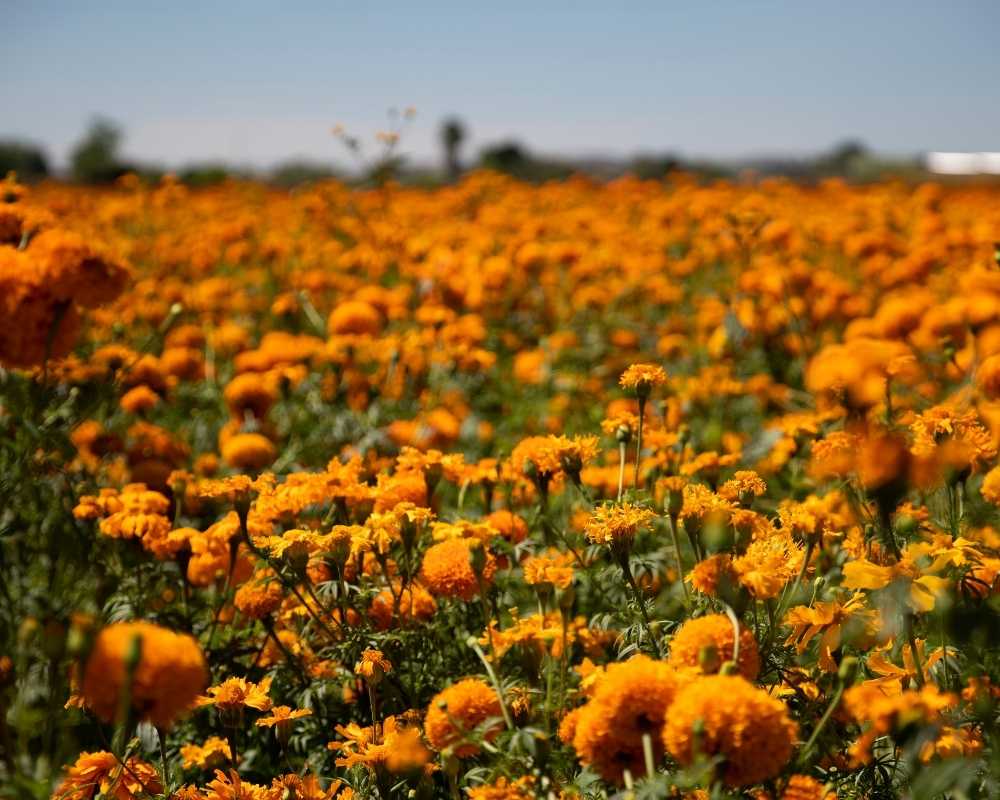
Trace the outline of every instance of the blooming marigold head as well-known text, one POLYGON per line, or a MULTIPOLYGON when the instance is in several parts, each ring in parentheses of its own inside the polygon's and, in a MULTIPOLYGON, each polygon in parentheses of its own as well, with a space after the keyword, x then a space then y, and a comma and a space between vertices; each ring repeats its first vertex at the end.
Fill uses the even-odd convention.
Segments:
POLYGON ((85 667, 82 684, 82 693, 87 706, 99 717, 108 723, 115 719, 121 694, 130 670, 132 674, 131 689, 132 707, 139 717, 161 727, 167 727, 179 716, 191 707, 209 679, 202 651, 193 638, 146 622, 122 622, 105 627, 98 635, 85 667))
POLYGON ((654 758, 659 759, 663 752, 659 734, 669 707, 673 701, 677 687, 676 675, 668 664, 637 654, 627 661, 610 665, 600 680, 592 697, 582 709, 571 717, 574 748, 583 763, 592 767, 607 781, 620 782, 626 769, 638 776, 644 771, 643 734, 651 734, 654 750, 654 758))
MULTIPOLYGON (((499 700, 494 690, 481 680, 469 677, 436 694, 429 705, 425 719, 425 733, 428 741, 435 750, 441 751, 449 747, 454 747, 455 755, 461 758, 475 755, 479 748, 473 742, 459 743, 469 734, 488 719, 502 716, 499 700)), ((495 726, 486 731, 486 739, 492 739, 499 731, 499 726, 495 726)))
POLYGON ((112 752, 83 752, 73 765, 67 767, 64 778, 58 790, 53 796, 62 800, 90 800, 98 795, 123 800, 136 800, 156 795, 163 791, 160 777, 152 765, 135 757, 128 758, 124 766, 112 752))
POLYGON ((667 382, 667 375, 663 368, 658 365, 652 364, 641 363, 630 365, 620 377, 620 385, 624 388, 634 391, 641 399, 648 396, 653 387, 662 385, 667 382))
POLYGON ((223 460, 232 467, 236 469, 251 471, 260 470, 273 462, 277 455, 277 451, 274 444, 266 437, 258 433, 240 433, 229 438, 222 447, 221 453, 223 460))
POLYGON ((663 741, 671 755, 682 765, 690 765, 699 756, 720 756, 724 759, 720 769, 724 783, 736 787, 758 783, 778 775, 789 761, 797 735, 797 725, 791 720, 784 704, 739 676, 714 675, 698 679, 681 689, 671 707, 663 729, 663 741))
MULTIPOLYGON (((669 663, 677 669, 695 668, 706 674, 716 674, 724 663, 733 659, 734 649, 734 633, 732 624, 726 615, 716 614, 689 620, 679 628, 670 641, 669 663)), ((755 637, 750 629, 740 626, 738 671, 749 680, 755 680, 759 671, 759 655, 755 637)))
POLYGON ((370 683, 375 684, 379 682, 383 676, 392 671, 392 664, 384 655, 380 650, 368 648, 362 654, 361 659, 355 666, 354 670, 356 674, 362 677, 370 683))
POLYGON ((595 508, 585 528, 585 532, 589 540, 597 544, 617 545, 629 543, 639 530, 648 525, 657 516, 652 510, 630 503, 606 504, 595 508))
POLYGON ((487 583, 491 581, 496 569, 496 562, 494 557, 478 539, 456 538, 443 541, 430 547, 424 555, 421 570, 422 581, 433 594, 445 597, 457 597, 467 601, 471 600, 479 593, 479 579, 487 583), (480 555, 483 559, 479 578, 477 578, 474 561, 480 555))

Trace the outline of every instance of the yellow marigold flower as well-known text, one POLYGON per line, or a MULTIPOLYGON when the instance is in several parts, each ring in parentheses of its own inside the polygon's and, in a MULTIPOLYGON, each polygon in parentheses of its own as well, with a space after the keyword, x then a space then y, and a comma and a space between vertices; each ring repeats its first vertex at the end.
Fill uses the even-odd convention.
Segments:
POLYGON ((733 559, 732 565, 740 583, 758 599, 768 599, 776 597, 790 581, 796 578, 801 568, 804 557, 804 552, 801 546, 793 540, 787 531, 782 531, 773 535, 751 542, 744 554, 733 559))
POLYGON ((596 544, 618 545, 630 543, 640 529, 645 528, 657 515, 652 510, 630 503, 606 504, 595 508, 585 528, 585 534, 590 541, 596 544))
POLYGON ((225 762, 233 760, 230 746, 226 740, 216 736, 211 736, 202 745, 190 744, 183 745, 180 749, 180 754, 182 758, 182 764, 183 768, 215 769, 225 762))
POLYGON ((97 636, 83 672, 82 694, 88 708, 107 723, 115 720, 123 687, 131 670, 131 704, 138 717, 161 727, 167 727, 192 706, 208 679, 208 673, 200 647, 192 637, 174 632, 147 622, 122 622, 105 627, 97 636), (139 660, 129 664, 137 655, 139 660))
POLYGON ((354 723, 344 726, 337 726, 335 731, 343 737, 344 741, 329 742, 328 748, 341 754, 336 760, 337 766, 350 768, 361 764, 372 771, 383 768, 393 774, 403 774, 430 769, 431 754, 423 742, 419 728, 414 719, 420 715, 416 712, 409 711, 402 715, 388 717, 380 724, 378 732, 371 727, 362 727, 354 723))
POLYGON ((627 661, 609 665, 590 699, 574 717, 573 746, 582 762, 593 768, 607 781, 620 783, 625 769, 638 776, 644 773, 643 734, 651 734, 655 761, 662 757, 663 747, 659 733, 677 690, 677 682, 673 671, 665 662, 653 660, 644 655, 635 655, 627 661))
MULTIPOLYGON (((479 749, 474 742, 459 743, 486 720, 502 716, 501 707, 495 691, 482 680, 470 678, 458 682, 438 693, 430 702, 425 719, 424 728, 429 743, 436 750, 441 751, 452 746, 456 757, 463 758, 475 755, 479 749)), ((494 725, 485 732, 486 739, 491 740, 499 733, 500 725, 494 725)))
POLYGON ((122 800, 138 800, 162 793, 163 789, 160 777, 153 766, 135 757, 130 757, 123 765, 115 755, 108 751, 81 753, 75 763, 66 768, 65 775, 53 797, 62 800, 90 800, 98 796, 122 800))
POLYGON ((633 390, 638 395, 643 398, 648 396, 653 387, 665 384, 668 379, 666 372, 660 365, 640 363, 630 365, 621 376, 619 383, 624 388, 633 390))
POLYGON ((471 600, 479 594, 479 579, 487 584, 491 582, 496 569, 496 559, 478 539, 456 538, 443 541, 428 548, 424 555, 420 573, 422 582, 434 595, 446 597, 457 597, 467 601, 471 600), (473 561, 477 558, 482 558, 483 562, 478 580, 473 561))
POLYGON ((273 463, 277 455, 276 447, 268 438, 258 433, 241 433, 233 436, 226 441, 221 448, 221 456, 232 468, 253 471, 261 469, 273 463))
POLYGON ((240 711, 243 707, 249 707, 261 711, 269 711, 272 706, 272 701, 269 696, 269 692, 272 679, 268 675, 257 684, 238 677, 230 678, 217 685, 209 687, 206 694, 197 699, 197 706, 214 706, 221 712, 227 713, 240 711))
POLYGON ((753 499, 762 495, 768 490, 765 482, 755 471, 737 471, 730 480, 726 481, 718 490, 719 495, 730 502, 748 505, 753 499))
POLYGON ((785 705, 739 676, 716 675, 697 679, 679 691, 663 726, 663 740, 671 755, 682 765, 690 765, 699 756, 722 756, 721 777, 728 786, 738 787, 758 783, 778 775, 789 761, 798 732, 797 726, 790 718, 785 705))
POLYGON ((864 594, 858 591, 844 603, 818 601, 811 606, 797 606, 788 610, 784 622, 793 629, 785 645, 794 645, 798 653, 803 653, 816 635, 822 634, 819 644, 818 665, 826 672, 836 672, 839 665, 833 660, 833 652, 840 648, 843 626, 850 620, 859 620, 867 636, 873 636, 878 616, 876 611, 867 608, 864 594))
MULTIPOLYGON (((722 614, 715 614, 689 620, 683 624, 671 638, 668 662, 677 669, 694 668, 706 674, 716 673, 726 661, 732 661, 734 650, 733 627, 728 617, 722 614)), ((757 678, 759 670, 759 657, 757 643, 752 631, 741 625, 738 670, 746 678, 751 681, 757 678)))
POLYGON ((392 671, 392 665, 382 652, 376 649, 369 649, 363 651, 360 661, 356 663, 354 670, 355 674, 361 676, 371 683, 378 683, 382 677, 392 671))
POLYGON ((269 715, 256 720, 256 726, 261 727, 275 728, 275 733, 280 743, 284 746, 290 738, 292 721, 312 715, 311 709, 293 709, 288 706, 282 705, 273 707, 269 715))

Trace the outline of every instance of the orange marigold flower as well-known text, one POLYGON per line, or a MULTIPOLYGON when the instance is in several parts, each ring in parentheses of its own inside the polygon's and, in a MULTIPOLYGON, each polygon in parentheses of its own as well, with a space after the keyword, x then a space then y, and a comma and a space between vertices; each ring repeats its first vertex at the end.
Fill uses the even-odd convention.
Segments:
POLYGON ((245 373, 234 377, 226 386, 223 393, 224 399, 232 417, 236 419, 243 419, 248 411, 258 419, 264 418, 276 400, 278 395, 275 381, 264 379, 258 373, 245 373))
POLYGON ((665 384, 668 378, 666 372, 660 365, 640 363, 630 365, 621 376, 619 383, 624 388, 633 390, 641 397, 646 397, 653 387, 665 384))
POLYGON ((369 609, 369 615, 379 630, 386 630, 393 626, 394 618, 394 609, 398 601, 398 607, 395 611, 400 620, 428 621, 437 610, 437 605, 432 595, 422 586, 412 582, 408 587, 400 591, 398 586, 383 589, 373 599, 369 609))
POLYGON ((825 786, 817 780, 807 775, 794 775, 789 778, 781 795, 781 800, 836 800, 836 793, 827 790, 825 786))
POLYGON ((268 571, 259 574, 238 589, 234 598, 234 605, 243 614, 251 619, 262 619, 273 613, 281 604, 284 594, 281 584, 275 576, 268 571))
POLYGON ((191 636, 174 632, 150 623, 138 621, 117 623, 106 627, 98 634, 84 670, 82 692, 86 704, 102 721, 111 722, 116 718, 122 690, 131 669, 131 705, 139 717, 161 727, 167 727, 179 716, 190 708, 207 682, 208 673, 200 647, 191 636), (134 666, 128 663, 138 655, 134 666))
POLYGON ((789 761, 798 732, 797 726, 790 718, 784 704, 739 676, 715 675, 697 679, 679 691, 663 728, 663 740, 670 753, 682 765, 690 765, 699 756, 722 756, 721 775, 726 784, 737 787, 758 783, 778 775, 789 761))
POLYGON ((484 521, 498 531, 502 537, 512 544, 521 543, 528 535, 528 525, 522 517, 505 509, 500 509, 489 514, 484 521))
POLYGON ((642 775, 644 770, 643 734, 652 735, 655 760, 659 760, 663 751, 659 733, 677 690, 676 676, 666 662, 656 661, 644 655, 635 655, 627 661, 609 665, 590 700, 575 717, 573 745, 582 762, 594 768, 607 781, 620 782, 626 768, 634 775, 642 775))
POLYGON ((179 750, 183 761, 181 765, 185 768, 214 769, 226 762, 232 760, 232 754, 228 742, 220 737, 211 736, 202 745, 190 744, 183 745, 179 750))
POLYGON ((646 527, 657 515, 652 510, 630 503, 606 504, 595 508, 585 528, 585 533, 590 541, 597 544, 618 545, 629 543, 640 529, 646 527))
POLYGON ((993 505, 1000 506, 1000 467, 995 467, 984 476, 980 490, 982 497, 988 502, 993 505))
POLYGON ((349 300, 339 304, 330 314, 327 324, 328 332, 332 335, 377 335, 382 329, 382 317, 378 310, 368 303, 360 300, 349 300))
POLYGON ((491 582, 496 569, 496 559, 478 539, 460 538, 452 538, 441 542, 430 547, 424 554, 420 573, 422 581, 433 594, 445 597, 457 597, 467 601, 472 600, 479 593, 479 583, 473 561, 482 558, 481 579, 485 584, 491 582))
POLYGON ((533 800, 536 796, 534 789, 534 779, 530 776, 525 776, 513 781, 502 776, 492 783, 468 788, 467 792, 469 800, 533 800))
MULTIPOLYGON (((706 674, 717 673, 723 663, 733 660, 734 646, 734 635, 732 623, 726 615, 715 614, 689 620, 680 627, 670 640, 670 651, 668 662, 677 669, 694 668, 706 674)), ((752 631, 741 625, 738 670, 748 680, 756 679, 760 667, 757 643, 752 631)))
POLYGON ((571 565, 574 557, 569 553, 563 553, 551 548, 546 554, 527 558, 521 564, 523 570, 525 581, 528 585, 543 585, 547 584, 556 588, 565 589, 572 583, 574 571, 571 565))
MULTIPOLYGON (((458 682, 440 692, 431 700, 426 714, 424 728, 429 743, 436 750, 440 751, 453 746, 455 755, 460 758, 474 755, 480 750, 474 742, 459 743, 469 734, 488 719, 500 717, 502 713, 499 700, 494 690, 480 679, 470 678, 458 682)), ((494 738, 500 730, 500 725, 493 725, 484 734, 487 740, 494 738)))
POLYGON ((133 414, 140 414, 150 410, 157 406, 160 402, 160 396, 147 385, 141 384, 131 389, 122 396, 119 402, 122 409, 127 412, 133 414))
POLYGON ((122 800, 136 800, 162 793, 163 789, 160 777, 153 766, 135 757, 128 758, 124 766, 115 755, 108 751, 81 753, 73 765, 67 766, 64 778, 53 797, 63 800, 90 800, 98 796, 122 800))
POLYGON ((764 494, 768 490, 765 481, 755 472, 751 470, 742 470, 734 473, 732 478, 724 483, 719 489, 718 494, 725 499, 731 502, 747 505, 755 498, 764 494))
POLYGON ((230 678, 217 685, 210 687, 205 694, 197 699, 197 706, 214 706, 222 712, 237 712, 246 706, 261 711, 269 711, 272 706, 272 701, 269 696, 269 692, 272 678, 268 676, 263 679, 257 684, 238 677, 230 678))
POLYGON ((380 650, 368 648, 362 653, 360 661, 355 664, 354 672, 371 683, 378 683, 382 677, 392 671, 392 664, 384 655, 380 650))
POLYGON ((233 468, 252 471, 261 469, 269 465, 275 460, 277 453, 275 446, 267 437, 257 433, 241 433, 233 436, 224 443, 221 449, 221 457, 233 468))
POLYGON ((711 556, 697 563, 685 578, 697 591, 713 597, 718 595, 720 583, 735 585, 738 577, 732 566, 732 557, 722 552, 711 556))

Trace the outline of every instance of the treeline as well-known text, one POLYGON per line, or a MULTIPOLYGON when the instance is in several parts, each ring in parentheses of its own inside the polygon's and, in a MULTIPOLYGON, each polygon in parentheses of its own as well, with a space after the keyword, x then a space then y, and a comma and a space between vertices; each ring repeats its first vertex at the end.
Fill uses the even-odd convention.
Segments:
MULTIPOLYGON (((339 170, 332 164, 303 159, 288 160, 266 171, 219 162, 196 163, 171 171, 190 186, 206 186, 232 179, 255 179, 286 187, 335 177, 354 183, 381 183, 389 179, 411 184, 435 185, 456 180, 470 169, 491 169, 531 182, 563 179, 575 174, 586 174, 598 179, 612 179, 629 173, 643 179, 660 178, 677 169, 706 178, 736 178, 749 173, 761 176, 785 176, 806 182, 837 176, 858 182, 888 177, 919 178, 925 174, 919 159, 888 160, 874 155, 860 142, 850 140, 814 157, 795 159, 776 158, 723 161, 687 159, 671 152, 643 154, 630 158, 562 158, 536 154, 517 141, 506 141, 482 148, 475 159, 463 160, 462 149, 468 137, 465 125, 458 118, 445 119, 440 128, 441 161, 439 167, 412 165, 395 150, 353 172, 339 170)), ((113 121, 98 117, 72 149, 66 174, 55 177, 44 149, 30 142, 0 139, 0 177, 12 170, 24 181, 33 182, 50 177, 67 178, 83 184, 107 184, 130 172, 149 180, 157 180, 169 170, 161 166, 132 162, 121 155, 122 131, 113 121)))

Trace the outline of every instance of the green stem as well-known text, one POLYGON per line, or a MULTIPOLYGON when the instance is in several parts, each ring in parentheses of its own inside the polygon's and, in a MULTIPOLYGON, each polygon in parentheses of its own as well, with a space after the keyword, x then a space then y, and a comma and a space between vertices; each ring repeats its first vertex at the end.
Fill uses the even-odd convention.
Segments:
POLYGON ((678 571, 678 575, 682 588, 686 605, 690 603, 690 598, 688 589, 686 585, 684 569, 679 540, 672 515, 668 514, 666 518, 668 527, 675 553, 678 571))

